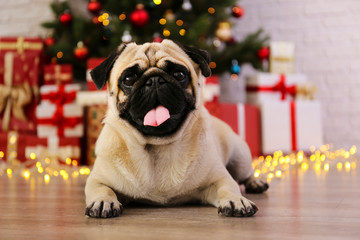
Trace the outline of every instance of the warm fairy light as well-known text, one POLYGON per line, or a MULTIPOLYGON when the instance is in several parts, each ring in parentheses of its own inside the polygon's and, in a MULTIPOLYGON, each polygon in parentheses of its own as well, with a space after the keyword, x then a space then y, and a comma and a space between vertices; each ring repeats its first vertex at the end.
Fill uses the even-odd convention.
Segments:
POLYGON ((289 156, 285 156, 285 163, 289 163, 290 161, 290 157, 289 156))
POLYGON ((41 167, 41 162, 36 162, 36 167, 39 168, 41 167))
POLYGON ((352 162, 351 165, 352 168, 355 169, 357 167, 356 162, 352 162))
POLYGON ((74 166, 78 166, 78 164, 77 160, 72 160, 72 165, 74 166))
POLYGON ((53 175, 57 177, 59 175, 58 171, 54 171, 53 174, 53 175))
POLYGON ((88 175, 90 174, 91 170, 88 168, 85 169, 85 174, 88 175))
POLYGON ((350 170, 351 169, 351 165, 350 162, 346 162, 344 165, 346 170, 350 170))
POLYGON ((50 175, 49 174, 45 174, 44 177, 44 179, 45 183, 49 183, 50 179, 50 175))
POLYGON ((2 151, 0 151, 0 158, 3 158, 4 156, 4 152, 2 151))
POLYGON ((60 175, 62 175, 62 176, 66 174, 67 174, 65 170, 60 170, 60 175))
POLYGON ((278 160, 276 159, 274 159, 272 163, 272 166, 276 167, 278 164, 278 160))
POLYGON ((313 152, 317 149, 316 148, 315 146, 311 146, 310 149, 311 152, 313 152))
POLYGON ((351 155, 353 155, 357 152, 357 148, 354 144, 350 149, 349 151, 351 155))
POLYGON ((314 169, 317 171, 319 171, 321 168, 321 163, 317 163, 314 165, 314 169))
POLYGON ((313 153, 310 157, 310 161, 315 161, 316 159, 316 157, 313 153))
POLYGON ((63 175, 62 176, 64 180, 68 180, 69 176, 67 173, 63 175))
POLYGON ((183 20, 180 19, 176 21, 176 23, 178 26, 182 26, 183 24, 183 20))
POLYGON ((30 175, 30 172, 27 170, 26 170, 23 175, 25 179, 29 179, 30 175))
POLYGON ((159 5, 160 5, 162 1, 160 0, 153 0, 154 4, 159 5))
POLYGON ((278 170, 275 172, 275 176, 279 178, 280 176, 281 178, 282 172, 279 170, 278 170))
POLYGON ((170 32, 169 30, 165 28, 163 31, 163 35, 166 37, 169 37, 171 33, 170 32))
POLYGON ((31 154, 30 152, 30 159, 34 160, 36 158, 36 154, 32 152, 31 154))
POLYGON ((123 13, 119 15, 119 19, 122 21, 124 21, 126 18, 126 14, 123 13))
POLYGON ((39 167, 38 170, 39 173, 43 173, 44 171, 43 167, 39 167))
POLYGON ((63 52, 62 53, 61 51, 57 52, 57 56, 56 54, 57 58, 59 58, 59 59, 63 57, 63 52))
POLYGON ((179 32, 180 35, 183 36, 186 34, 186 30, 184 29, 180 29, 179 32))
POLYGON ((74 171, 72 174, 73 179, 74 178, 77 178, 79 176, 79 172, 78 171, 74 171))
POLYGON ((344 154, 345 159, 346 158, 349 158, 350 156, 350 154, 347 150, 344 154))
POLYGON ((285 157, 281 156, 279 159, 279 164, 284 164, 285 160, 285 157))
POLYGON ((159 22, 161 25, 165 25, 167 21, 166 20, 165 18, 161 18, 159 21, 159 22))
POLYGON ((12 171, 13 173, 12 169, 8 168, 6 172, 7 172, 8 175, 12 175, 12 171))
POLYGON ((209 65, 211 69, 215 69, 216 67, 216 63, 212 61, 212 62, 209 63, 209 65))
POLYGON ((50 158, 46 157, 48 158, 45 158, 45 162, 46 164, 50 164, 51 162, 50 158))
POLYGON ((255 170, 254 175, 255 178, 258 178, 260 175, 261 171, 259 170, 255 170))
POLYGON ((208 8, 208 12, 211 14, 214 14, 215 13, 215 9, 213 7, 209 7, 211 8, 208 8))
POLYGON ((72 162, 71 158, 66 158, 66 160, 65 161, 67 165, 71 165, 72 162))
POLYGON ((343 165, 340 161, 339 164, 338 162, 336 166, 338 170, 341 170, 343 166, 343 165))
POLYGON ((102 23, 104 26, 108 26, 110 22, 107 18, 106 21, 105 19, 102 23))
POLYGON ((323 153, 321 156, 320 154, 320 159, 322 162, 325 161, 326 157, 323 153))
POLYGON ((270 179, 272 179, 274 176, 274 174, 272 173, 270 173, 266 176, 270 179))
POLYGON ((236 74, 231 74, 231 80, 235 81, 238 80, 238 75, 236 74))
POLYGON ((329 171, 330 166, 327 162, 325 165, 324 163, 324 171, 329 171))
POLYGON ((309 166, 306 162, 304 162, 301 164, 301 168, 304 170, 308 170, 309 166))

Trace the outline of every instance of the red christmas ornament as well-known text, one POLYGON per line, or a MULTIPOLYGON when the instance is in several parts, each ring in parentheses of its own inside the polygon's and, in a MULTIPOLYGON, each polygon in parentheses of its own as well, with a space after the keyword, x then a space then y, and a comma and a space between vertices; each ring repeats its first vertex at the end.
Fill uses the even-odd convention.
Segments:
POLYGON ((81 60, 83 60, 87 58, 88 56, 88 52, 89 54, 88 48, 85 46, 84 46, 83 42, 79 42, 77 45, 77 46, 74 51, 74 55, 76 59, 81 60))
POLYGON ((132 24, 136 27, 143 27, 148 23, 149 19, 150 19, 149 14, 144 8, 143 10, 143 5, 139 4, 137 7, 137 9, 133 11, 130 15, 130 20, 132 24))
POLYGON ((101 10, 102 6, 101 3, 95 0, 93 0, 89 2, 88 5, 88 9, 91 13, 96 14, 98 14, 101 10))
POLYGON ((242 7, 238 6, 234 6, 232 9, 232 15, 237 18, 239 18, 243 16, 244 14, 244 9, 242 7))
POLYGON ((268 47, 261 47, 263 48, 259 49, 257 53, 259 58, 262 60, 268 59, 269 58, 269 54, 270 52, 268 47))
POLYGON ((99 17, 98 16, 94 16, 92 19, 92 22, 96 25, 102 24, 101 23, 101 21, 100 23, 98 19, 99 17))
POLYGON ((54 43, 55 45, 55 39, 52 37, 48 37, 44 39, 44 44, 48 47, 53 45, 54 43))
POLYGON ((72 19, 72 15, 70 13, 66 12, 62 13, 59 17, 59 19, 61 23, 63 26, 67 26, 71 23, 72 19))
POLYGON ((153 42, 161 43, 163 40, 161 37, 157 36, 158 37, 154 37, 153 42))

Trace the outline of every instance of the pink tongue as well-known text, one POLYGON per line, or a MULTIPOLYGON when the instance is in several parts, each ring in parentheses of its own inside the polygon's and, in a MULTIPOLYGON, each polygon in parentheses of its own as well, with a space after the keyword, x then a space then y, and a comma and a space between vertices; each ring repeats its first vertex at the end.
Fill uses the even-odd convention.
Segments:
POLYGON ((145 116, 144 119, 144 125, 147 126, 152 126, 156 127, 160 125, 168 119, 170 118, 169 110, 163 106, 159 106, 155 109, 150 110, 145 116))

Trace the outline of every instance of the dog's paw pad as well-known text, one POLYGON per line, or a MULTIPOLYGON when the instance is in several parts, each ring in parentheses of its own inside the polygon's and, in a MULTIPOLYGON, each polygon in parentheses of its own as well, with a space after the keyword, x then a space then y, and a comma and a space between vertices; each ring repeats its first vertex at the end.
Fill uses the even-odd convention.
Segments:
POLYGON ((251 178, 249 178, 245 183, 245 191, 248 193, 262 193, 266 191, 269 187, 268 183, 259 179, 251 178))
POLYGON ((224 204, 218 207, 218 214, 221 215, 228 217, 250 217, 254 215, 258 210, 258 209, 254 203, 247 199, 243 197, 240 197, 239 200, 233 201, 228 201, 224 204))
POLYGON ((85 211, 85 215, 96 218, 107 218, 116 217, 120 216, 123 210, 123 208, 122 204, 117 201, 118 202, 100 201, 96 201, 86 207, 85 211))

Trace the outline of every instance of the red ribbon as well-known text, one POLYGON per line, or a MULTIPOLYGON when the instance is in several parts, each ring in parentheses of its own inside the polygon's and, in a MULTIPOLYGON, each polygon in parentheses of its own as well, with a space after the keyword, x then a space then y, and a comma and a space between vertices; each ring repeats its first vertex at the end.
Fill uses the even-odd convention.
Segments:
POLYGON ((294 101, 292 101, 291 103, 290 101, 290 106, 291 122, 291 126, 292 144, 292 150, 295 151, 297 150, 297 143, 296 120, 296 105, 294 101))
POLYGON ((281 92, 281 100, 285 100, 286 94, 288 94, 294 97, 296 94, 296 87, 295 85, 289 86, 285 86, 286 78, 284 74, 281 74, 280 76, 280 80, 273 86, 268 87, 266 86, 247 86, 246 89, 247 91, 252 92, 266 91, 275 92, 281 92))
POLYGON ((65 85, 59 85, 58 87, 58 91, 51 92, 46 94, 41 94, 41 99, 44 100, 48 100, 58 106, 62 105, 66 103, 70 103, 74 101, 76 98, 76 91, 65 92, 65 85))

